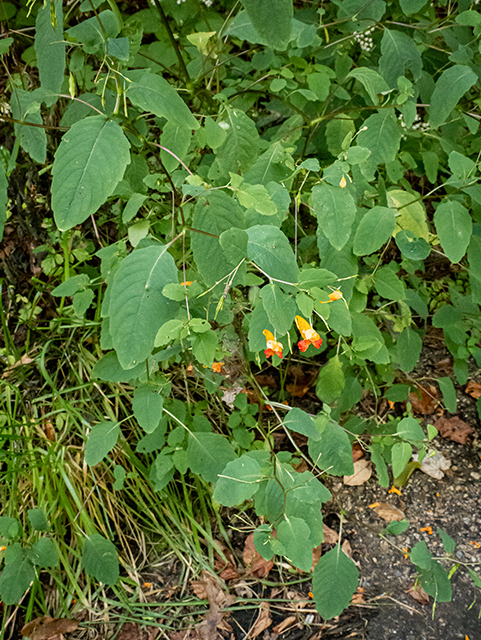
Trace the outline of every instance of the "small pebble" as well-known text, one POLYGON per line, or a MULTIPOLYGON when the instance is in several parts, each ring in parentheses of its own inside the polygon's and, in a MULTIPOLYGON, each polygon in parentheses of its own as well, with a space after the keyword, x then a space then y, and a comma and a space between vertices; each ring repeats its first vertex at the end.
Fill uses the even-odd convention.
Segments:
POLYGON ((473 479, 478 480, 481 478, 481 477, 480 473, 476 472, 471 472, 470 475, 473 479))

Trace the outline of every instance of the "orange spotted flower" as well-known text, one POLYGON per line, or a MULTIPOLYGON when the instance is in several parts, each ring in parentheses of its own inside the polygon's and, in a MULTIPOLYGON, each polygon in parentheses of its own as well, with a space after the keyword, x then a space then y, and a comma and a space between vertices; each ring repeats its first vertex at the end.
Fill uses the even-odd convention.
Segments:
POLYGON ((343 297, 341 291, 337 289, 330 294, 329 295, 329 301, 320 301, 321 304, 323 304, 335 301, 340 299, 343 297))
POLYGON ((316 331, 312 327, 309 322, 308 322, 300 316, 295 317, 296 324, 303 338, 303 340, 298 341, 298 346, 301 352, 305 352, 311 343, 316 349, 320 348, 322 344, 322 339, 316 331))
POLYGON ((267 330, 263 330, 263 334, 266 338, 266 348, 264 351, 266 357, 272 356, 275 353, 279 358, 283 358, 283 346, 280 342, 276 341, 274 336, 271 331, 267 330))

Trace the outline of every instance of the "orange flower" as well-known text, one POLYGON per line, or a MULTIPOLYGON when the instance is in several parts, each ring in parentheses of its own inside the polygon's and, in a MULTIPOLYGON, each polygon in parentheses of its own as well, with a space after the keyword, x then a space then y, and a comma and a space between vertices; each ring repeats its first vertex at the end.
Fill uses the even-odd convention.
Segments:
POLYGON ((300 316, 297 315, 295 318, 296 324, 303 338, 304 339, 298 342, 298 346, 301 352, 305 352, 310 344, 313 344, 316 349, 320 348, 322 344, 322 339, 316 331, 312 327, 309 322, 308 322, 300 316))
POLYGON ((347 184, 346 178, 343 175, 340 181, 339 185, 341 188, 345 188, 347 184))
POLYGON ((191 285, 193 281, 183 281, 185 282, 180 282, 181 286, 189 286, 191 285))
POLYGON ((339 290, 335 290, 327 297, 329 297, 329 301, 320 301, 321 304, 323 304, 335 301, 340 299, 344 296, 342 296, 342 292, 339 290))
POLYGON ((390 493, 394 493, 400 496, 402 495, 401 491, 399 490, 393 485, 391 489, 387 492, 390 494, 390 493))
POLYGON ((274 335, 267 329, 263 331, 263 334, 266 338, 266 347, 267 347, 264 351, 266 357, 272 356, 275 353, 279 358, 283 358, 283 347, 281 343, 276 341, 274 335))
POLYGON ((431 526, 425 526, 427 527, 420 528, 421 533, 422 532, 426 532, 430 535, 434 534, 433 533, 432 528, 431 526))
POLYGON ((221 373, 224 362, 215 362, 212 364, 212 368, 213 372, 220 373, 221 373))

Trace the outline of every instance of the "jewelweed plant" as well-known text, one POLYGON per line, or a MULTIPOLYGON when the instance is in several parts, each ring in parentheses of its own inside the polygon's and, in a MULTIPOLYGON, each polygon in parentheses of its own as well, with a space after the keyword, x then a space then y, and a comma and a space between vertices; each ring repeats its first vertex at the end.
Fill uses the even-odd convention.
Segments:
MULTIPOLYGON (((167 488, 188 474, 213 491, 214 507, 250 504, 262 523, 254 530, 255 547, 266 560, 278 554, 306 573, 311 570, 313 549, 323 541, 321 505, 331 498, 319 472, 336 476, 353 474, 352 441, 363 435, 382 487, 402 474, 415 451, 422 457, 436 430, 425 431, 410 414, 380 425, 348 417, 365 392, 394 401, 405 401, 428 327, 442 328, 458 384, 467 382, 469 358, 481 365, 481 211, 479 111, 481 15, 471 1, 381 0, 334 0, 330 3, 283 0, 154 0, 150 3, 91 0, 72 5, 61 0, 2 2, 3 17, 0 52, 8 76, 0 116, 11 141, 3 146, 0 167, 0 222, 8 223, 15 195, 7 186, 15 173, 35 173, 43 199, 51 203, 50 238, 42 276, 69 322, 101 325, 89 348, 97 360, 92 372, 96 385, 117 384, 129 392, 136 427, 105 410, 102 419, 87 419, 85 462, 91 469, 123 448, 147 476, 160 502, 167 488), (220 407, 226 383, 221 366, 231 358, 241 360, 244 376, 272 365, 282 373, 291 358, 319 367, 317 415, 262 397, 274 410, 266 425, 240 400, 222 425, 209 420, 209 403, 197 402, 196 384, 220 407), (459 274, 464 287, 448 283, 437 303, 427 273, 434 263, 459 274), (283 428, 293 446, 287 451, 275 450, 272 429, 283 428), (182 371, 187 392, 175 393, 174 371, 182 371), (291 434, 305 435, 308 447, 301 452, 291 434)), ((20 530, 8 513, 0 522, 0 535, 7 544, 0 594, 6 604, 17 602, 32 581, 35 567, 54 562, 52 543, 43 535, 28 549, 18 544, 20 530), (24 579, 14 587, 9 577, 20 572, 24 579)), ((312 574, 315 605, 324 618, 336 617, 349 603, 358 581, 356 564, 338 547, 323 555, 312 574)), ((105 585, 114 585, 120 576, 115 546, 104 534, 83 529, 82 567, 105 585)), ((425 548, 412 551, 424 585, 448 576, 425 548)), ((457 410, 453 382, 445 377, 439 385, 448 410, 457 410)), ((113 470, 119 491, 127 473, 121 464, 113 470)))

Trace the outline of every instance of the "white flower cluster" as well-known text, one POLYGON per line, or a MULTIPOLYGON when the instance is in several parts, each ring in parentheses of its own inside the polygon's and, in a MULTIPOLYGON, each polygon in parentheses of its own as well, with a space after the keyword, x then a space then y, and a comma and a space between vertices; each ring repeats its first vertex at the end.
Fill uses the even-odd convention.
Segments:
POLYGON ((184 0, 177 0, 177 4, 179 5, 183 3, 184 2, 186 1, 184 0))
POLYGON ((429 123, 422 121, 420 116, 416 113, 415 119, 413 124, 412 127, 413 130, 418 130, 422 132, 427 131, 430 127, 429 123))
POLYGON ((362 51, 369 52, 374 48, 373 38, 371 36, 375 29, 375 27, 371 27, 363 32, 354 32, 354 39, 358 42, 360 46, 362 51))
POLYGON ((213 2, 213 0, 202 0, 202 1, 207 8, 208 6, 208 8, 212 6, 213 2))

